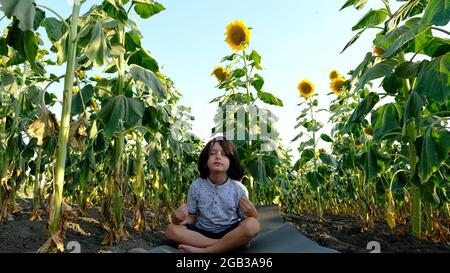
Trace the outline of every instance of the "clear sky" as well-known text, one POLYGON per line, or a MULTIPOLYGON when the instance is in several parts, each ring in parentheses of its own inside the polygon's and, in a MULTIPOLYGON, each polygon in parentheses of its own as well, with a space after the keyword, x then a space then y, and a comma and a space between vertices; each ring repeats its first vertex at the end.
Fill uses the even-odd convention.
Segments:
MULTIPOLYGON (((147 20, 140 19, 136 14, 132 14, 143 34, 143 44, 152 54, 167 75, 173 79, 177 89, 184 95, 181 103, 192 108, 192 113, 196 120, 193 123, 193 133, 205 140, 209 140, 216 105, 208 102, 224 92, 214 87, 217 83, 215 78, 210 75, 213 68, 219 64, 222 57, 233 52, 224 41, 224 34, 227 23, 240 18, 252 29, 249 50, 254 49, 260 53, 265 70, 259 72, 265 79, 264 90, 272 93, 283 101, 285 107, 269 107, 279 119, 276 125, 286 147, 292 147, 294 157, 298 156, 297 148, 298 142, 290 143, 299 129, 294 130, 295 120, 301 110, 297 105, 301 99, 296 87, 300 80, 307 79, 314 83, 319 94, 319 107, 327 109, 332 97, 325 95, 330 92, 328 74, 332 69, 336 69, 344 75, 359 64, 367 52, 372 50, 372 41, 376 32, 368 31, 351 47, 342 54, 338 54, 354 34, 350 29, 371 8, 383 8, 381 1, 370 1, 362 11, 357 11, 352 7, 339 11, 340 7, 344 4, 345 0, 283 0, 277 1, 258 0, 159 0, 167 9, 147 20)), ((66 17, 71 13, 71 0, 37 0, 37 2, 53 8, 66 17)), ((82 13, 95 3, 100 4, 100 0, 89 0, 82 6, 82 13)), ((319 117, 323 123, 327 123, 327 116, 324 112, 319 117)), ((330 130, 329 125, 324 128, 325 132, 330 130)), ((390 1, 394 5, 399 6, 395 1, 390 1)))

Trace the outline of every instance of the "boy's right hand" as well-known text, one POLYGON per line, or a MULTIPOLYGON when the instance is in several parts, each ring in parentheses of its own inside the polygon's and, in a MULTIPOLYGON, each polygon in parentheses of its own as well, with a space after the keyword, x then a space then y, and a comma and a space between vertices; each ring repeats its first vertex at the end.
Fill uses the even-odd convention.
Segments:
POLYGON ((184 221, 188 215, 187 206, 185 203, 175 210, 175 211, 173 216, 175 224, 178 224, 184 221))

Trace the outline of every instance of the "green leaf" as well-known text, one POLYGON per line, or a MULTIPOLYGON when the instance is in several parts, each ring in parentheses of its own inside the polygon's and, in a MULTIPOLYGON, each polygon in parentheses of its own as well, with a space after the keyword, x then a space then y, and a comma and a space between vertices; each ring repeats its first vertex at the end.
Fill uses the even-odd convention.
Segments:
POLYGON ((310 149, 306 149, 301 153, 300 162, 300 167, 302 167, 312 159, 314 158, 315 154, 314 150, 309 148, 310 149))
POLYGON ((364 29, 360 31, 349 40, 351 41, 347 42, 347 43, 340 53, 342 53, 353 44, 358 40, 361 35, 366 29, 364 29))
POLYGON ((84 107, 90 105, 91 100, 94 94, 94 88, 91 84, 87 84, 89 85, 84 86, 79 92, 74 95, 72 99, 71 110, 71 116, 73 116, 81 113, 84 111, 84 107))
POLYGON ((450 0, 430 0, 425 10, 424 15, 422 19, 422 24, 431 24, 439 26, 446 26, 448 23, 450 19, 450 0))
POLYGON ((151 89, 154 94, 160 97, 164 98, 168 95, 165 88, 157 76, 151 71, 137 65, 130 65, 130 73, 134 80, 139 81, 143 83, 149 88, 151 89))
POLYGON ((370 28, 378 25, 384 22, 385 18, 386 20, 387 13, 386 9, 372 10, 372 9, 365 15, 364 15, 352 29, 354 31, 365 28, 370 28))
POLYGON ((324 141, 327 142, 332 143, 333 141, 331 137, 329 135, 325 134, 321 134, 320 138, 324 141))
POLYGON ((408 79, 412 79, 416 77, 418 73, 419 68, 421 63, 419 62, 414 62, 416 63, 410 62, 405 62, 401 64, 395 69, 395 73, 399 78, 408 79))
POLYGON ((101 22, 97 22, 91 31, 90 36, 90 40, 85 50, 85 54, 94 64, 94 66, 99 67, 108 62, 108 50, 105 33, 103 32, 103 28, 101 22))
POLYGON ((283 102, 281 100, 270 93, 262 91, 258 91, 257 94, 258 98, 262 101, 268 104, 273 105, 279 106, 283 106, 283 102))
POLYGON ((0 37, 0 56, 6 56, 8 53, 8 49, 7 45, 6 40, 4 37, 0 37))
POLYGON ((45 17, 45 12, 42 10, 38 8, 36 8, 36 12, 33 23, 33 30, 36 31, 41 25, 45 17))
POLYGON ((252 81, 252 85, 257 91, 261 91, 262 87, 264 83, 264 79, 258 74, 255 74, 254 79, 252 81))
POLYGON ((427 5, 427 0, 413 0, 409 1, 405 1, 408 3, 406 3, 399 8, 391 17, 386 24, 386 28, 388 32, 394 29, 399 25, 401 21, 419 14, 423 12, 424 6, 427 5))
POLYGON ((252 65, 259 70, 263 69, 261 65, 260 66, 261 61, 261 57, 257 51, 253 50, 252 51, 250 55, 249 54, 250 60, 254 61, 250 64, 252 65))
POLYGON ((433 100, 439 102, 445 102, 450 95, 450 53, 448 53, 430 61, 432 62, 425 61, 421 67, 419 73, 414 91, 428 99, 433 100))
POLYGON ((324 152, 325 153, 320 153, 319 156, 320 160, 325 164, 331 166, 335 166, 336 164, 336 163, 335 159, 331 155, 324 152))
POLYGON ((128 129, 132 128, 133 126, 140 125, 141 123, 145 108, 145 106, 143 102, 136 98, 129 98, 120 95, 108 100, 107 100, 105 104, 97 115, 97 119, 102 123, 104 127, 103 132, 106 137, 112 138, 116 132, 121 132, 128 129))
POLYGON ((348 122, 346 126, 347 130, 352 123, 360 123, 365 117, 373 108, 378 101, 379 101, 379 97, 377 93, 373 92, 370 92, 363 100, 359 102, 355 110, 350 117, 348 122))
POLYGON ((366 71, 369 64, 372 60, 372 56, 373 56, 371 52, 368 52, 365 57, 363 61, 359 64, 355 70, 353 71, 351 81, 352 82, 357 78, 358 78, 366 71))
POLYGON ((145 1, 141 0, 136 0, 138 1, 133 1, 134 5, 134 9, 135 11, 141 18, 146 19, 166 9, 165 8, 165 7, 158 3, 150 0, 145 1))
POLYGON ((358 82, 358 84, 356 88, 355 87, 355 91, 357 91, 363 88, 365 84, 375 79, 391 74, 394 70, 398 63, 398 61, 394 59, 388 59, 386 60, 381 62, 374 65, 374 66, 367 70, 365 72, 361 77, 358 82))
POLYGON ((56 42, 55 42, 54 46, 57 50, 57 64, 61 64, 65 62, 66 61, 68 52, 67 53, 68 47, 68 42, 69 44, 68 37, 68 32, 67 32, 56 42))
POLYGON ((440 199, 438 195, 436 190, 436 186, 434 181, 431 180, 425 183, 424 184, 422 188, 421 186, 421 196, 422 200, 423 200, 430 204, 434 207, 436 207, 439 205, 440 201, 440 199))
POLYGON ((365 176, 366 182, 367 182, 377 177, 379 173, 380 173, 385 169, 385 165, 383 161, 378 158, 378 154, 375 146, 371 144, 367 150, 367 153, 364 154, 365 160, 364 171, 365 169, 365 176))
MULTIPOLYGON (((399 51, 409 42, 414 39, 418 38, 422 38, 422 40, 431 39, 431 33, 430 26, 416 25, 415 27, 411 26, 407 32, 399 36, 393 43, 384 53, 381 57, 384 58, 389 58, 394 55, 399 51)), ((405 27, 407 25, 405 25, 401 27, 405 27)), ((412 19, 416 19, 418 18, 414 18, 412 19)))
POLYGON ((374 43, 376 45, 384 50, 386 50, 390 48, 399 38, 409 32, 409 31, 417 29, 420 23, 420 18, 413 18, 409 20, 408 20, 405 24, 390 31, 383 35, 382 33, 377 34, 374 43))
POLYGON ((131 56, 128 61, 128 65, 130 65, 134 64, 150 70, 155 73, 159 71, 159 67, 157 62, 145 48, 141 48, 140 50, 132 55, 131 56))
POLYGON ((394 103, 388 103, 378 108, 372 113, 371 120, 374 132, 374 141, 380 141, 389 133, 396 131, 400 131, 401 127, 400 123, 400 119, 402 112, 398 108, 400 107, 394 103))
POLYGON ((125 48, 127 52, 132 52, 141 47, 140 35, 130 31, 125 34, 125 48))
POLYGON ((388 75, 383 79, 382 84, 383 89, 389 94, 394 95, 398 93, 403 86, 403 81, 401 78, 397 77, 395 73, 390 73, 392 74, 388 75))
POLYGON ((265 161, 261 158, 257 158, 256 160, 252 160, 248 165, 248 169, 250 173, 253 177, 256 182, 261 184, 262 185, 267 185, 269 182, 266 172, 266 165, 265 161))
POLYGON ((29 62, 33 71, 42 76, 45 74, 45 69, 40 64, 36 62, 36 57, 39 47, 38 49, 38 44, 37 40, 33 31, 25 31, 23 37, 24 44, 24 48, 27 59, 29 62))
POLYGON ((0 0, 1 7, 0 8, 9 19, 13 16, 17 18, 19 22, 19 28, 23 31, 27 30, 32 31, 34 26, 34 20, 36 12, 35 1, 33 0, 19 0, 21 1, 13 0, 0 0))
POLYGON ((42 25, 46 30, 47 35, 50 41, 54 43, 60 39, 66 31, 66 28, 63 22, 55 18, 51 17, 49 18, 45 18, 42 23, 42 25))
POLYGON ((313 189, 317 189, 320 185, 320 181, 323 180, 319 178, 319 174, 317 172, 313 171, 306 173, 306 180, 308 180, 309 184, 313 189))
POLYGON ((7 73, 5 72, 0 75, 0 82, 2 90, 10 93, 15 93, 19 88, 19 86, 16 80, 16 76, 12 73, 7 73))
POLYGON ((239 69, 241 68, 234 70, 232 74, 232 77, 236 78, 237 79, 238 79, 246 75, 246 73, 244 69, 239 69))
POLYGON ((422 96, 421 96, 416 92, 412 91, 410 95, 406 104, 406 105, 403 118, 403 123, 406 124, 409 119, 414 118, 419 118, 422 112, 422 109, 425 104, 425 101, 422 96))
POLYGON ((111 17, 124 23, 128 20, 128 16, 126 11, 120 1, 110 0, 105 0, 102 7, 105 12, 111 17))
POLYGON ((339 9, 342 10, 350 6, 354 6, 357 10, 361 10, 365 5, 367 2, 367 0, 347 0, 345 4, 339 9))
POLYGON ((422 138, 419 167, 418 173, 422 183, 426 183, 433 173, 445 162, 448 157, 450 150, 450 132, 444 128, 437 129, 428 125, 422 138))

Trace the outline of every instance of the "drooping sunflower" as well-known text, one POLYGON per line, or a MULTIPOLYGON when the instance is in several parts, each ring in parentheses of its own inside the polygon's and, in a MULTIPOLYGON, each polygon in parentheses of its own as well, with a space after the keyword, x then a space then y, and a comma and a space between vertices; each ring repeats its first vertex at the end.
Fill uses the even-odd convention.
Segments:
POLYGON ((221 66, 216 66, 211 74, 212 75, 214 75, 220 83, 224 81, 229 78, 230 73, 227 69, 221 66))
POLYGON ((342 87, 346 81, 344 77, 339 76, 339 77, 334 78, 330 84, 330 87, 334 93, 334 94, 338 96, 340 94, 342 87))
POLYGON ((303 80, 298 84, 297 88, 302 96, 305 98, 308 98, 312 96, 314 92, 315 87, 314 84, 307 80, 303 80))
POLYGON ((340 77, 340 75, 338 71, 336 70, 332 70, 329 74, 329 78, 332 82, 335 78, 340 77))
POLYGON ((234 51, 239 51, 244 49, 248 46, 250 39, 250 32, 248 28, 244 23, 242 20, 236 20, 227 25, 225 35, 226 35, 226 39, 225 40, 234 51))

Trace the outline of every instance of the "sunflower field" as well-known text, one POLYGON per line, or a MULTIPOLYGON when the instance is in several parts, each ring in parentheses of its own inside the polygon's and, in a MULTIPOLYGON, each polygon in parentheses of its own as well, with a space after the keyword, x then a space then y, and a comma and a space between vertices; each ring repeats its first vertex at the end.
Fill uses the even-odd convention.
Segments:
MULTIPOLYGON (((81 15, 80 10, 85 1, 73 1, 72 14, 65 19, 53 8, 40 4, 38 0, 0 0, 0 22, 8 24, 0 35, 0 226, 22 211, 18 201, 25 198, 33 201, 29 221, 46 221, 48 238, 36 252, 64 252, 66 230, 79 218, 86 216, 90 207, 101 211, 105 233, 102 244, 112 245, 128 239, 131 233, 163 229, 174 210, 185 201, 190 183, 198 177, 197 161, 205 142, 195 137, 192 131, 189 107, 180 103, 182 93, 142 42, 143 36, 136 22, 151 21, 153 16, 164 16, 165 6, 152 0, 100 0, 81 15), (63 106, 60 111, 52 111, 58 103, 63 106), (133 228, 126 228, 130 220, 133 228)), ((379 222, 386 223, 394 234, 399 225, 409 225, 413 236, 438 242, 450 242, 450 40, 449 36, 450 4, 448 0, 407 0, 396 10, 392 10, 388 0, 379 0, 380 8, 364 13, 352 28, 356 35, 343 47, 343 52, 353 45, 366 30, 378 30, 373 39, 373 50, 367 53, 358 66, 349 71, 331 71, 323 79, 329 83, 329 90, 318 90, 313 82, 301 76, 292 85, 298 104, 295 141, 300 140, 297 160, 282 143, 276 117, 270 107, 283 108, 283 100, 264 89, 262 56, 250 45, 252 30, 241 20, 233 20, 225 28, 225 41, 229 48, 211 69, 211 76, 216 78, 221 95, 209 101, 217 107, 212 132, 233 140, 246 171, 242 181, 249 191, 250 200, 256 205, 278 204, 284 214, 312 214, 321 222, 325 214, 357 216, 362 230, 369 231, 379 222), (317 99, 319 92, 331 97, 331 104, 325 105, 317 99), (329 121, 318 119, 319 112, 329 113, 329 121), (325 122, 332 126, 330 132, 324 130, 325 122), (319 142, 327 143, 328 148, 319 148, 319 142)), ((367 0, 346 0, 341 9, 354 8, 361 11, 367 0)))

